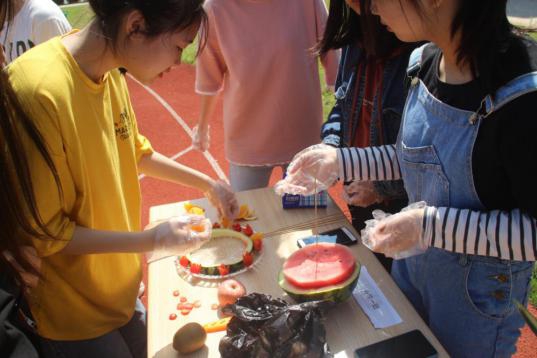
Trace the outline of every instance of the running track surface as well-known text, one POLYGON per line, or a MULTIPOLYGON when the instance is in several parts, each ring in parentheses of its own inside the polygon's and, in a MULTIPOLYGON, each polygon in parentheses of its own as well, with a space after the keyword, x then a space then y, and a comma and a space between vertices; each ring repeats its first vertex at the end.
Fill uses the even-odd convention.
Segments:
MULTIPOLYGON (((182 65, 155 82, 149 88, 142 85, 131 78, 128 79, 129 88, 140 131, 150 140, 155 150, 176 160, 180 163, 201 171, 215 178, 227 178, 228 170, 228 163, 224 155, 223 132, 221 101, 216 105, 217 109, 211 123, 211 145, 208 153, 201 153, 193 149, 191 145, 191 131, 198 117, 199 111, 199 101, 194 92, 194 84, 195 74, 194 67, 189 65, 182 65)), ((144 227, 148 222, 150 206, 193 199, 202 197, 202 193, 196 190, 142 176, 140 178, 142 197, 142 223, 144 227)), ((535 352, 537 345, 537 339, 526 326, 523 330, 522 336, 517 345, 518 351, 515 358, 526 358, 535 357, 535 352)), ((338 192, 339 188, 335 188, 330 191, 332 196, 348 215, 345 205, 339 197, 338 192)), ((271 185, 281 177, 281 171, 275 171, 271 179, 271 185)), ((144 281, 147 287, 147 274, 144 266, 144 281)), ((529 307, 533 314, 537 316, 537 309, 529 307)), ((146 305, 148 300, 145 295, 141 297, 146 305)))

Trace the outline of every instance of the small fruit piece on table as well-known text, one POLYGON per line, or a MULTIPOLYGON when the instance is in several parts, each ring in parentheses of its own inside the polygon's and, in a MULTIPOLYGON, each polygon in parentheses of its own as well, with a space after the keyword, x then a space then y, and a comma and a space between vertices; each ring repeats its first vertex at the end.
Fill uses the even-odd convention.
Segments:
POLYGON ((193 204, 189 202, 185 202, 187 203, 184 203, 184 208, 187 213, 195 215, 199 215, 204 216, 205 214, 205 209, 199 206, 193 204))
POLYGON ((244 286, 238 281, 234 279, 229 279, 222 282, 218 287, 217 292, 219 304, 222 307, 228 304, 232 304, 236 302, 238 298, 242 297, 246 294, 246 290, 244 286))
POLYGON ((182 354, 186 354, 191 353, 201 348, 205 345, 207 334, 202 326, 198 323, 194 322, 190 322, 181 327, 175 334, 173 340, 173 348, 177 351, 182 354))
POLYGON ((212 322, 203 325, 203 327, 207 333, 211 333, 226 330, 228 324, 231 319, 231 317, 228 317, 212 322))

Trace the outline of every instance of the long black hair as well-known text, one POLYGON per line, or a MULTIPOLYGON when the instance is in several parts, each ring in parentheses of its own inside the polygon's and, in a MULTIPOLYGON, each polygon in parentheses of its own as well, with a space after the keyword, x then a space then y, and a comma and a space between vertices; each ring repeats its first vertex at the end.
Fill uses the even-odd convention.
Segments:
POLYGON ((379 17, 372 14, 370 10, 370 0, 360 0, 360 15, 347 5, 345 0, 330 0, 329 14, 323 37, 317 46, 318 52, 323 54, 332 49, 338 49, 346 46, 358 44, 364 49, 368 57, 382 58, 390 55, 395 48, 402 45, 402 42, 382 25, 379 17))
MULTIPOLYGON (((108 41, 112 48, 116 48, 119 30, 124 14, 133 10, 138 10, 143 15, 145 22, 145 35, 149 37, 155 37, 162 34, 168 33, 172 33, 184 30, 195 24, 201 24, 205 29, 207 26, 207 16, 203 6, 204 0, 89 0, 90 5, 95 14, 98 25, 103 34, 108 41)), ((203 47, 206 41, 206 35, 203 35, 198 47, 198 53, 203 47)))
MULTIPOLYGON (((61 188, 59 176, 45 143, 40 133, 21 105, 9 82, 6 71, 0 70, 0 208, 0 251, 8 250, 22 268, 29 272, 39 275, 21 253, 20 246, 27 242, 30 237, 50 240, 55 238, 49 231, 40 216, 32 183, 27 153, 23 144, 28 141, 32 144, 37 153, 42 157, 54 176, 58 188, 61 194, 61 188)), ((4 256, 0 254, 0 268, 11 270, 13 275, 21 280, 18 272, 4 256)))

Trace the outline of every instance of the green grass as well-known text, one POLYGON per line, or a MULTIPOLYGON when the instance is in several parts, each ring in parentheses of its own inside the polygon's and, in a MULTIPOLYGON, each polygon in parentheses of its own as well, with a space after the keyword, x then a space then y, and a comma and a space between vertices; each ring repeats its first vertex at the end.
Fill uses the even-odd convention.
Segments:
POLYGON ((72 6, 62 6, 61 8, 67 19, 70 23, 73 28, 80 29, 84 27, 88 23, 92 20, 94 15, 88 3, 83 3, 72 6))

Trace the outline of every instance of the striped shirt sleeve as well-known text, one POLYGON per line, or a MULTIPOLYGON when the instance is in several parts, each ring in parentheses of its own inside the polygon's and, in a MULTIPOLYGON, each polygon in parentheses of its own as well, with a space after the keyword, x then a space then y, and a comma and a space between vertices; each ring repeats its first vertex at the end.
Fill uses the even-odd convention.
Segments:
POLYGON ((535 261, 537 257, 537 221, 531 216, 517 209, 506 211, 497 210, 486 212, 473 211, 468 209, 463 209, 427 207, 424 216, 424 239, 429 242, 429 246, 459 253, 497 257, 502 259, 520 261, 535 261))
POLYGON ((364 181, 377 181, 398 180, 402 178, 399 163, 397 158, 395 145, 384 145, 384 146, 360 148, 342 148, 338 149, 339 170, 339 176, 343 181, 348 182, 357 180, 364 181))

